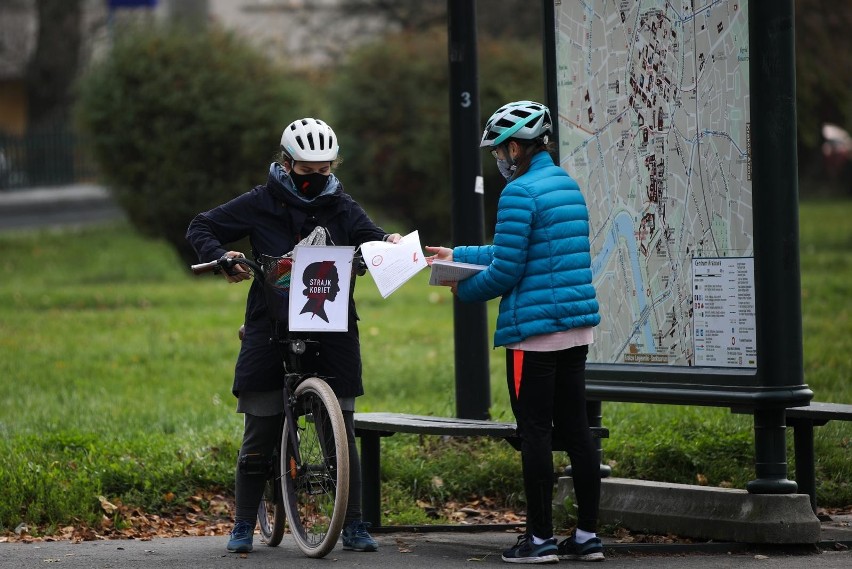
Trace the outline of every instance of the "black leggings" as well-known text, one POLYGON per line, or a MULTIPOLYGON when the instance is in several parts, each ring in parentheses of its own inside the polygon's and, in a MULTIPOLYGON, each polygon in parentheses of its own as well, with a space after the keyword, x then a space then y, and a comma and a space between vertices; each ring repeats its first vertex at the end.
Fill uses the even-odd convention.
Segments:
POLYGON ((570 349, 552 352, 535 352, 506 349, 507 377, 511 403, 521 439, 521 456, 527 507, 527 531, 539 538, 550 538, 553 532, 552 515, 553 476, 552 439, 554 435, 565 442, 571 465, 578 512, 578 528, 590 532, 596 532, 600 495, 600 475, 598 453, 593 441, 587 419, 584 372, 588 346, 579 346, 570 349))
MULTIPOLYGON (((258 454, 267 460, 271 460, 278 444, 283 415, 259 416, 246 413, 243 439, 239 456, 258 454)), ((266 474, 246 474, 241 471, 238 464, 236 470, 236 482, 235 486, 236 502, 235 520, 250 522, 253 526, 257 517, 259 504, 262 497, 266 478, 266 474)), ((354 432, 353 411, 342 411, 346 429, 349 454, 350 473, 349 478, 349 500, 344 523, 361 519, 361 475, 360 462, 354 432)))

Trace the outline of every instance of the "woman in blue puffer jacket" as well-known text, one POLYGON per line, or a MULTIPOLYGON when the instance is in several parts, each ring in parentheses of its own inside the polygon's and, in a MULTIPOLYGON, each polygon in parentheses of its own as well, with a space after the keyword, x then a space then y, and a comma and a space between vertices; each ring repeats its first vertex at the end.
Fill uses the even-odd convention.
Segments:
POLYGON ((508 388, 522 443, 521 453, 527 508, 527 533, 503 553, 503 561, 519 563, 547 563, 562 559, 603 560, 601 541, 596 535, 600 488, 598 457, 587 421, 584 372, 588 346, 593 340, 593 327, 599 323, 598 304, 592 282, 588 210, 577 183, 561 168, 555 165, 547 149, 553 122, 546 106, 530 101, 518 101, 499 108, 487 122, 480 147, 489 148, 508 183, 500 194, 493 245, 425 248, 435 255, 429 258, 487 265, 487 269, 464 281, 447 283, 461 301, 476 302, 501 297, 494 346, 505 346, 508 388), (552 441, 555 436, 567 444, 578 503, 578 526, 573 535, 559 543, 553 535, 551 506, 553 485, 552 441))

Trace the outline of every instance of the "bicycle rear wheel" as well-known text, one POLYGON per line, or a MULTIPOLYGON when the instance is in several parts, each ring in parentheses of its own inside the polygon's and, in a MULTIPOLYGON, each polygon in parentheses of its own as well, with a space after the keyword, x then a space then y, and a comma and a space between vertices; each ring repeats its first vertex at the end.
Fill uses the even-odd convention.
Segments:
POLYGON ((296 388, 293 410, 297 433, 290 433, 286 420, 282 438, 281 459, 282 486, 286 516, 296 543, 305 555, 318 558, 324 556, 334 548, 343 526, 349 491, 349 457, 345 426, 337 398, 325 382, 317 378, 308 378, 296 388), (297 444, 301 461, 295 460, 290 444, 297 444))
POLYGON ((261 536, 263 542, 270 547, 274 547, 280 544, 285 530, 285 511, 278 477, 271 477, 267 479, 263 496, 258 509, 258 519, 261 536))

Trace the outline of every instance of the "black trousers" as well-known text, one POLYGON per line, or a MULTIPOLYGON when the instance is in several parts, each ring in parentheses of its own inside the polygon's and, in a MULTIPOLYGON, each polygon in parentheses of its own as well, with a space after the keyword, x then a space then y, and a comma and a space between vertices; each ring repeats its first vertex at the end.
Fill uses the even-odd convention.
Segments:
POLYGON ((600 470, 597 453, 587 419, 584 374, 588 346, 579 346, 565 350, 550 352, 534 352, 506 349, 507 377, 511 403, 522 443, 521 456, 527 507, 527 532, 544 539, 553 536, 552 507, 554 471, 552 453, 552 443, 554 435, 565 442, 571 463, 578 513, 578 528, 590 532, 596 532, 600 495, 600 470))

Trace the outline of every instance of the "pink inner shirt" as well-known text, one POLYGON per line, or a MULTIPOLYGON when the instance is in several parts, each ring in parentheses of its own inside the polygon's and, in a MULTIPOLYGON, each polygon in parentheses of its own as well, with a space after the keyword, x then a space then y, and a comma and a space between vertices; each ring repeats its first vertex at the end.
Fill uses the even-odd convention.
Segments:
POLYGON ((507 349, 536 352, 546 352, 563 350, 579 346, 592 344, 594 340, 593 335, 593 327, 582 327, 554 333, 529 337, 519 342, 505 345, 507 349))

